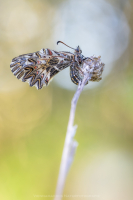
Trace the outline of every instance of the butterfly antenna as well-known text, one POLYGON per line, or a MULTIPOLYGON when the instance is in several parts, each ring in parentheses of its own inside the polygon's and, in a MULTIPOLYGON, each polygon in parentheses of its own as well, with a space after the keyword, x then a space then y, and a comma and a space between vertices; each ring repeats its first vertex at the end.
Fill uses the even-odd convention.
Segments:
POLYGON ((61 41, 57 41, 57 46, 59 42, 60 43, 61 43, 72 49, 77 50, 67 45, 61 41))

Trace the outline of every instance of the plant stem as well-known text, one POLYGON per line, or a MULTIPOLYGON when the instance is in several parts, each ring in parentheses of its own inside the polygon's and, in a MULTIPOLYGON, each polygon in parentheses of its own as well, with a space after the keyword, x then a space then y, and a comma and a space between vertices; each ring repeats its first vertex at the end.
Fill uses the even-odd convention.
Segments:
POLYGON ((71 107, 69 119, 66 136, 63 152, 62 157, 60 168, 57 185, 56 192, 56 194, 54 200, 61 200, 62 198, 64 187, 67 175, 71 165, 74 158, 74 155, 78 144, 74 139, 74 138, 76 131, 77 126, 73 126, 74 122, 75 114, 77 103, 77 102, 82 91, 84 87, 87 82, 91 77, 91 74, 89 73, 87 73, 84 77, 81 83, 80 81, 76 92, 73 98, 71 103, 71 107))

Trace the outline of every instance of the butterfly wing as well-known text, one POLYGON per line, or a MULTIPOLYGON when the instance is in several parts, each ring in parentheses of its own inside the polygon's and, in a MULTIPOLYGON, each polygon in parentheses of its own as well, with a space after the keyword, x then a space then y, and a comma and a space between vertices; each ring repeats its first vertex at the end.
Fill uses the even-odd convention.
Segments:
MULTIPOLYGON (((82 80, 84 76, 84 75, 79 66, 78 67, 78 63, 74 62, 73 62, 70 67, 70 76, 71 80, 74 84, 78 85, 81 80, 82 82, 82 80)), ((86 86, 88 83, 87 81, 86 86)))
POLYGON ((19 56, 14 58, 11 63, 10 66, 12 72, 16 77, 24 82, 28 82, 31 87, 36 85, 37 89, 41 89, 44 86, 48 85, 48 84, 53 77, 55 75, 62 70, 71 65, 72 62, 74 58, 74 56, 72 53, 66 52, 58 52, 48 49, 40 49, 42 50, 33 53, 25 54, 19 56))

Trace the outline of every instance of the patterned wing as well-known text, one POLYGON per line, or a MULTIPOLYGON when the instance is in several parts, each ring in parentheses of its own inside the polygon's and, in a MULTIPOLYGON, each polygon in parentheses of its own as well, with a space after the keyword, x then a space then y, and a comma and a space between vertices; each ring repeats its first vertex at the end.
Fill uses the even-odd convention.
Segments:
POLYGON ((73 58, 73 54, 68 52, 58 52, 48 49, 41 49, 41 50, 34 53, 24 54, 14 58, 11 63, 10 66, 11 70, 16 77, 24 82, 28 82, 31 87, 34 86, 38 87, 37 88, 37 89, 41 89, 44 86, 48 85, 48 84, 53 77, 55 75, 62 70, 71 65, 73 58))
MULTIPOLYGON (((83 74, 81 70, 80 71, 80 66, 77 66, 79 65, 75 62, 74 64, 74 61, 70 67, 70 77, 73 83, 77 85, 78 85, 80 80, 81 82, 83 78, 83 74)), ((86 86, 88 83, 87 81, 86 86)))

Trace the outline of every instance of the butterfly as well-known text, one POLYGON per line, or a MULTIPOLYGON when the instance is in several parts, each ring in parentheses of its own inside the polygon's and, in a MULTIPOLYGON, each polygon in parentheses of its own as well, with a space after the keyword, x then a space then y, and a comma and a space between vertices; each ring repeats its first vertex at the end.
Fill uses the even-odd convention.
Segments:
MULTIPOLYGON (((72 49, 74 49, 74 53, 62 51, 56 52, 58 51, 51 50, 47 48, 45 50, 44 48, 39 51, 32 53, 24 54, 17 57, 13 58, 11 63, 10 66, 12 72, 16 77, 24 82, 28 82, 31 87, 35 85, 37 89, 41 89, 43 86, 47 86, 54 76, 65 68, 70 67, 70 77, 73 83, 77 85, 78 85, 79 81, 83 81, 82 80, 84 76, 83 69, 83 65, 86 59, 88 59, 89 58, 82 56, 82 51, 79 46, 75 49, 67 45, 61 41, 58 41, 56 44, 61 43, 72 49)), ((94 81, 96 80, 91 80, 94 81)))

